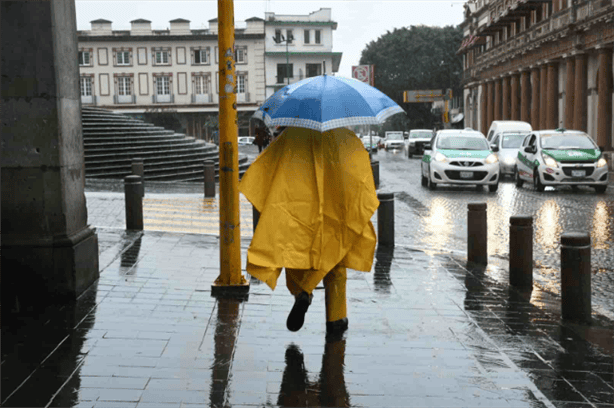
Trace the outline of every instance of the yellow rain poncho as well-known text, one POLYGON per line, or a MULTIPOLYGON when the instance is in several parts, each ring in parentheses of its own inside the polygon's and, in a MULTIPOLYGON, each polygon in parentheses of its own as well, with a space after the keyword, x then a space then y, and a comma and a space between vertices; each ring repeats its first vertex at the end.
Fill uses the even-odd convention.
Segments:
POLYGON ((362 143, 353 132, 344 128, 334 129, 324 133, 302 128, 287 128, 272 144, 257 157, 241 180, 239 189, 260 213, 259 222, 248 251, 247 272, 275 289, 282 268, 304 270, 299 276, 294 276, 294 280, 304 291, 311 293, 328 272, 338 264, 356 270, 368 272, 372 265, 376 242, 376 235, 370 220, 379 204, 376 193, 368 154, 362 143))

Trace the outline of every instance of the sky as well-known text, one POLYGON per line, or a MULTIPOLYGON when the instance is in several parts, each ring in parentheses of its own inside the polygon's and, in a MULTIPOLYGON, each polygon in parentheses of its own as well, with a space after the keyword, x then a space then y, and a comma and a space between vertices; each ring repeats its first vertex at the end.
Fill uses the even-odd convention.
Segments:
MULTIPOLYGON (((251 17, 264 18, 264 12, 269 11, 278 14, 306 15, 321 8, 331 8, 333 20, 339 24, 333 35, 333 52, 343 52, 338 75, 350 77, 352 65, 358 65, 362 51, 367 44, 395 28, 408 27, 413 25, 444 26, 460 24, 463 20, 463 5, 466 1, 414 0, 367 1, 356 0, 316 1, 287 0, 283 1, 261 0, 234 0, 235 26, 244 26, 244 21, 251 17)), ((90 21, 101 18, 113 21, 113 30, 130 30, 130 20, 142 18, 152 21, 152 29, 166 29, 170 27, 169 21, 178 18, 189 19, 191 29, 208 28, 208 20, 217 17, 217 0, 202 0, 180 1, 157 0, 117 1, 76 0, 77 30, 89 30, 91 26, 90 21)))

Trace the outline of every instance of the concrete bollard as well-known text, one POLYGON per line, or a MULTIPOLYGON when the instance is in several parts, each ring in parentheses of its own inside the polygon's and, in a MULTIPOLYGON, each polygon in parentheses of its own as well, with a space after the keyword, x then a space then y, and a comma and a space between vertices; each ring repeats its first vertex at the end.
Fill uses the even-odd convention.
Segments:
POLYGON ((260 212, 252 205, 253 213, 253 231, 255 232, 257 225, 259 221, 260 216, 260 212))
POLYGON ((144 197, 144 164, 143 159, 139 158, 134 158, 132 161, 131 167, 132 173, 133 175, 137 175, 141 177, 141 197, 144 197))
POLYGON ((467 231, 467 241, 468 263, 478 264, 483 265, 487 265, 487 215, 486 211, 487 207, 487 203, 469 203, 468 206, 467 231))
POLYGON ((380 202, 378 210, 378 246, 387 247, 394 247, 395 242, 394 225, 394 193, 379 193, 377 196, 380 202))
POLYGON ((561 272, 562 316, 563 320, 572 320, 587 323, 591 323, 591 244, 590 235, 586 233, 573 232, 561 234, 561 272))
POLYGON ((214 161, 204 161, 204 190, 205 198, 210 198, 216 196, 215 170, 215 165, 214 161))
POLYGON ((509 280, 511 285, 521 288, 532 288, 533 284, 533 278, 532 274, 533 266, 533 220, 531 216, 518 215, 510 217, 510 225, 509 266, 509 280))
POLYGON ((136 175, 125 176, 124 182, 125 190, 125 202, 126 224, 126 228, 129 230, 143 230, 143 209, 141 191, 142 182, 141 181, 141 176, 136 175))
POLYGON ((376 189, 379 188, 379 161, 375 160, 373 160, 372 162, 371 160, 371 164, 373 175, 375 187, 376 189))

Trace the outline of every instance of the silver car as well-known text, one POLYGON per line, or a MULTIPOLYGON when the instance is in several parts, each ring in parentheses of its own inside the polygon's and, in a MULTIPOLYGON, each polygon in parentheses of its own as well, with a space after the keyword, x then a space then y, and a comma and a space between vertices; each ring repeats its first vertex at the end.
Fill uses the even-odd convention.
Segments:
POLYGON ((515 172, 516 160, 521 144, 529 132, 523 132, 511 131, 509 132, 505 132, 499 133, 490 141, 491 147, 497 146, 499 150, 496 153, 498 157, 500 165, 500 173, 502 177, 506 175, 513 177, 515 172))

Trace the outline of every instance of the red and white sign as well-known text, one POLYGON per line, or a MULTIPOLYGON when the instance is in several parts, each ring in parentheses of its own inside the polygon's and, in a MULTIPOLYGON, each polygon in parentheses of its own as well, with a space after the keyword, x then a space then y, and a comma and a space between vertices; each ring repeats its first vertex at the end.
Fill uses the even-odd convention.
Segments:
POLYGON ((360 65, 358 66, 352 66, 352 77, 360 81, 368 84, 374 86, 373 80, 374 74, 373 76, 373 71, 374 65, 360 65))

